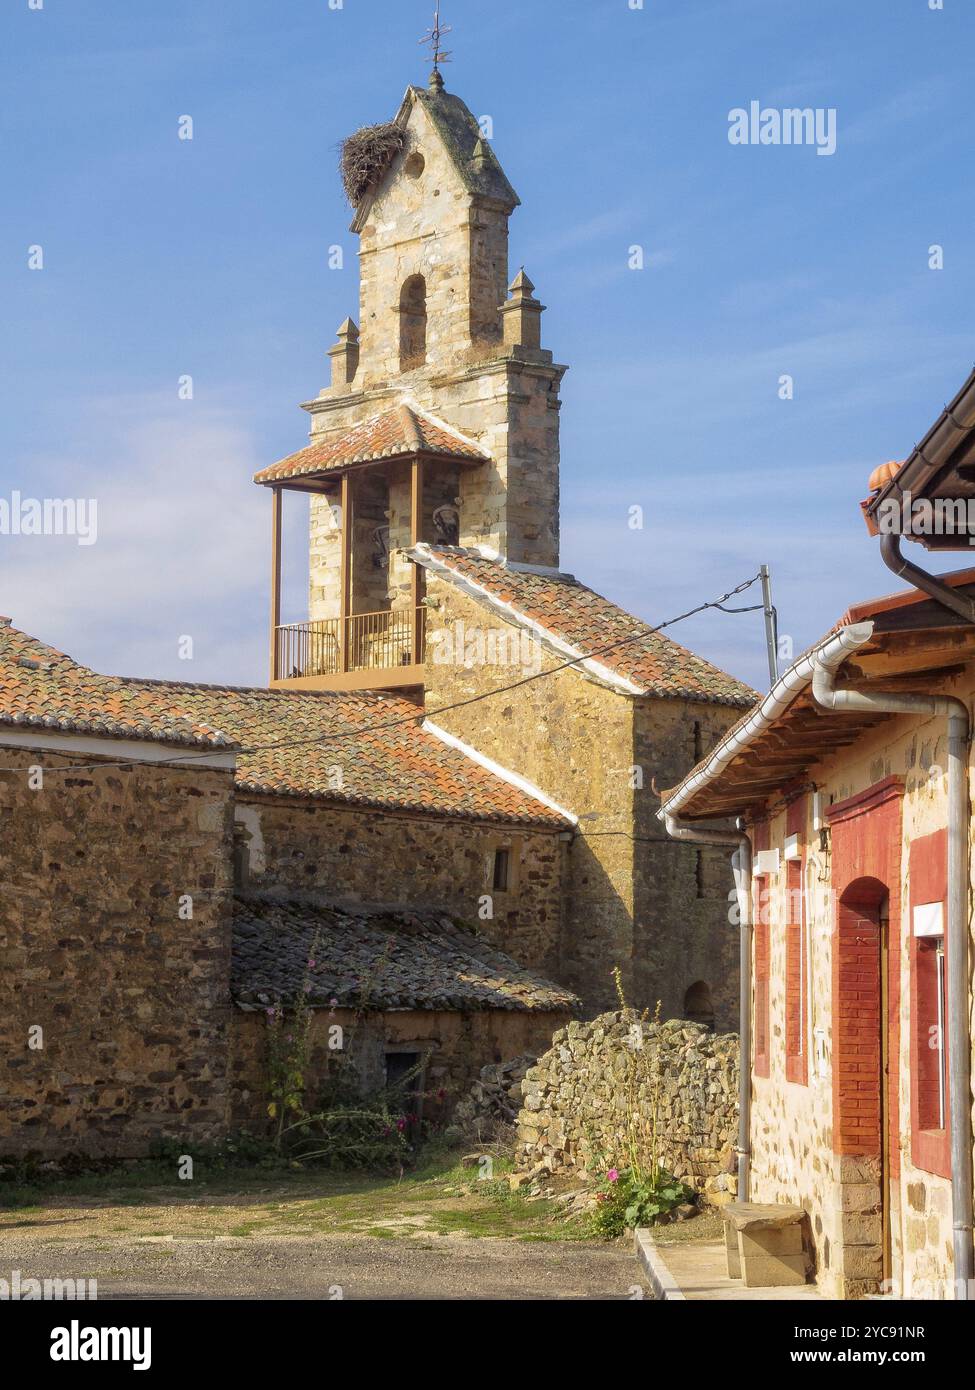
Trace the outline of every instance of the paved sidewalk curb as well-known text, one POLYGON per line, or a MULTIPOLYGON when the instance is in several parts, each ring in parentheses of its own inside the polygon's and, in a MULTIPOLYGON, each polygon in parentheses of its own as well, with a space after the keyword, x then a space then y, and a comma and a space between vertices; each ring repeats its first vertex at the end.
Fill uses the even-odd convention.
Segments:
POLYGON ((656 1299, 660 1301, 685 1301, 685 1297, 663 1259, 660 1250, 654 1241, 649 1228, 637 1228, 634 1233, 636 1253, 652 1287, 656 1299))

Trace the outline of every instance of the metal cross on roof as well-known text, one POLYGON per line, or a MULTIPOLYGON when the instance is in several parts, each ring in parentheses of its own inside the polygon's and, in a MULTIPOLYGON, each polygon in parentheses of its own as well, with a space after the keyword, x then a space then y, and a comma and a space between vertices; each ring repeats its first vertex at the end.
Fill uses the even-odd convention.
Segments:
POLYGON ((419 42, 422 45, 428 45, 432 48, 433 70, 435 74, 439 69, 440 64, 450 61, 452 55, 441 48, 441 39, 452 31, 452 26, 442 26, 440 22, 440 8, 439 0, 436 7, 434 25, 419 42))

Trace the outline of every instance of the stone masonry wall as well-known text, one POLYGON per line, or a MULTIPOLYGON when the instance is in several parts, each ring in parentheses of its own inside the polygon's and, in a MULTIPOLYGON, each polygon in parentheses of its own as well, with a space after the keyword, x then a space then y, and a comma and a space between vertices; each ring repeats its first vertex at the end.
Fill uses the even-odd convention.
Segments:
MULTIPOLYGON (((365 1090, 381 1087, 385 1079, 384 1053, 388 1050, 415 1051, 429 1056, 421 1083, 425 1091, 423 1117, 435 1122, 448 1120, 455 1105, 486 1065, 529 1053, 535 1055, 549 1045, 554 1031, 566 1022, 566 1014, 511 1010, 493 1010, 473 1013, 400 1011, 369 1015, 357 1024, 351 1010, 317 1011, 312 1020, 309 1069, 311 1099, 335 1058, 328 1048, 328 1028, 336 1023, 344 1028, 365 1090)), ((266 1127, 266 1023, 262 1013, 235 1011, 233 1023, 233 1127, 260 1134, 266 1127)))
POLYGON ((250 861, 249 891, 265 896, 312 900, 351 906, 429 907, 455 915, 528 968, 556 977, 560 952, 564 846, 557 833, 492 824, 394 814, 281 799, 249 797, 238 804, 237 817, 249 835, 250 861), (494 851, 506 847, 510 856, 509 890, 503 893, 492 891, 494 851), (492 898, 493 917, 481 917, 479 903, 486 894, 492 898))
POLYGON ((729 1169, 737 1134, 739 1045, 737 1035, 713 1035, 701 1026, 674 1020, 659 1024, 640 1024, 632 1011, 604 1014, 590 1022, 571 1021, 553 1036, 552 1047, 527 1074, 523 1086, 523 1106, 518 1123, 517 1165, 527 1168, 546 1158, 553 1172, 591 1173, 602 1165, 628 1168, 627 1115, 637 1113, 641 1156, 646 1161, 654 1119, 654 1092, 658 1095, 656 1124, 662 1165, 716 1202, 730 1200, 736 1182, 729 1169))
POLYGON ((231 933, 232 771, 136 765, 91 767, 92 757, 71 757, 4 748, 3 763, 25 771, 0 776, 0 1153, 144 1155, 153 1136, 186 1135, 208 1142, 224 1131, 228 1113, 229 964, 231 933), (70 774, 47 772, 42 789, 28 789, 27 766, 52 766, 83 764, 70 774), (192 898, 192 917, 186 916, 186 895, 192 898))
POLYGON ((712 1023, 718 1032, 737 1030, 739 1018, 739 929, 729 916, 734 885, 729 849, 686 845, 670 839, 657 816, 660 802, 652 787, 673 787, 714 745, 741 712, 726 706, 685 700, 656 698, 637 701, 635 710, 634 763, 643 770, 643 787, 634 793, 634 833, 640 837, 635 858, 634 909, 634 982, 627 1002, 653 1009, 659 1000, 662 1018, 689 1017, 688 994, 710 1001, 712 1023))

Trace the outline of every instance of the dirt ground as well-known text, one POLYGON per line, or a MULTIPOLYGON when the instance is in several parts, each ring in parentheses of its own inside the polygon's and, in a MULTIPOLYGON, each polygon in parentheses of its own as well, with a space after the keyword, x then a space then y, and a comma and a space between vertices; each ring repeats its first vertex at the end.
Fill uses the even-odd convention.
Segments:
POLYGON ((605 1244, 586 1239, 584 1228, 564 1221, 552 1204, 506 1195, 503 1182, 479 1187, 477 1179, 454 1170, 405 1180, 348 1178, 303 1174, 287 1177, 220 1177, 217 1181, 104 1190, 106 1184, 61 1184, 61 1191, 34 1192, 0 1208, 0 1278, 17 1269, 23 1278, 96 1278, 99 1299, 635 1299, 651 1296, 629 1243, 605 1244))

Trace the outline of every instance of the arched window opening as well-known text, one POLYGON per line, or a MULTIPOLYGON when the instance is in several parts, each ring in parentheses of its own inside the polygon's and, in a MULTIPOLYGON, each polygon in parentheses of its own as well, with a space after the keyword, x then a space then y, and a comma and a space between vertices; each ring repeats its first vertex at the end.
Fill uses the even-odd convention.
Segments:
POLYGON ((685 994, 683 1014, 687 1020, 702 1024, 713 1031, 715 1019, 710 987, 705 981, 697 981, 688 988, 685 994))
POLYGON ((426 360, 427 321, 426 298, 426 281, 422 275, 414 275, 407 279, 402 288, 400 302, 400 370, 406 372, 423 365, 426 360))

